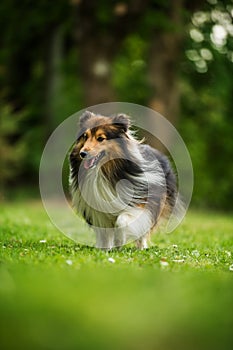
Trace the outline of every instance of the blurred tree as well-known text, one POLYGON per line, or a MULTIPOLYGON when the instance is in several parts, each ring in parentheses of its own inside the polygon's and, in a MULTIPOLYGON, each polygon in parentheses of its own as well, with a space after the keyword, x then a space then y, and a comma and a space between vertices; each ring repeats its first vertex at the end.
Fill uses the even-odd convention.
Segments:
MULTIPOLYGON (((59 101, 61 88, 60 83, 60 67, 63 56, 63 41, 68 31, 72 21, 72 16, 69 12, 70 8, 69 2, 65 0, 58 0, 55 7, 53 2, 42 0, 36 3, 30 0, 22 0, 19 7, 17 0, 10 0, 0 2, 0 25, 4 30, 0 38, 0 44, 2 49, 0 52, 0 96, 4 101, 4 103, 11 106, 12 113, 7 117, 14 119, 16 114, 22 110, 27 109, 27 118, 22 124, 21 128, 18 133, 24 134, 25 139, 30 147, 27 147, 27 153, 24 158, 25 161, 23 165, 24 171, 23 180, 27 177, 35 178, 38 169, 43 146, 48 136, 59 121, 57 118, 58 103, 54 101, 59 101)), ((78 106, 72 109, 72 111, 76 110, 78 106)))
POLYGON ((80 74, 84 90, 84 101, 86 106, 88 106, 103 102, 116 101, 117 95, 112 83, 113 65, 115 59, 121 47, 122 43, 129 33, 137 31, 137 24, 143 16, 145 10, 148 5, 148 1, 144 0, 128 1, 122 2, 102 0, 97 2, 96 1, 72 1, 76 14, 75 38, 79 48, 80 62, 80 74))
MULTIPOLYGON (((182 51, 182 43, 185 37, 184 33, 186 24, 191 17, 186 15, 185 10, 192 12, 202 4, 204 0, 196 1, 192 4, 181 0, 173 0, 169 2, 158 0, 130 0, 122 2, 103 0, 97 2, 72 0, 72 3, 76 11, 75 37, 79 48, 80 58, 80 74, 84 90, 84 97, 86 106, 104 102, 114 101, 119 97, 112 83, 114 75, 114 63, 124 44, 130 36, 138 35, 144 42, 148 42, 147 49, 146 65, 148 70, 147 74, 151 95, 147 95, 146 103, 175 123, 177 119, 179 107, 179 90, 177 82, 180 55, 182 51)), ((130 64, 125 70, 133 70, 130 64)), ((135 76, 135 83, 138 83, 135 76)))
MULTIPOLYGON (((29 0, 22 0, 19 7, 17 0, 3 0, 0 4, 0 24, 3 29, 0 39, 0 97, 3 101, 3 106, 10 106, 9 112, 4 112, 4 125, 8 119, 14 126, 13 134, 17 136, 18 141, 22 135, 28 146, 16 168, 23 167, 22 179, 36 179, 42 149, 47 137, 58 123, 70 114, 80 109, 97 103, 119 100, 148 105, 160 112, 174 123, 179 124, 191 152, 197 176, 195 199, 196 203, 205 203, 217 206, 232 207, 233 187, 231 177, 232 168, 229 161, 233 155, 232 122, 231 118, 233 85, 232 74, 233 48, 233 28, 232 23, 233 9, 232 0, 172 0, 168 2, 160 0, 102 0, 98 1, 80 0, 57 0, 55 5, 52 1, 42 0, 36 2, 29 0), (27 116, 21 123, 17 122, 17 115, 27 110, 27 116), (220 191, 212 190, 217 181, 220 191)), ((12 136, 8 135, 3 141, 13 149, 12 136)), ((5 157, 12 152, 4 151, 5 157)))
POLYGON ((209 1, 203 9, 193 14, 188 30, 190 35, 186 41, 186 55, 189 60, 183 60, 182 68, 182 82, 181 86, 182 96, 181 104, 182 116, 180 128, 191 153, 196 177, 193 201, 197 205, 203 205, 215 208, 232 209, 233 184, 231 180, 233 169, 232 161, 233 157, 233 125, 232 121, 233 65, 233 26, 232 22, 233 12, 233 1, 209 1))
POLYGON ((10 180, 14 178, 19 174, 22 169, 21 165, 24 160, 26 148, 26 144, 24 139, 23 139, 22 135, 19 135, 19 125, 25 117, 24 113, 20 113, 13 115, 12 111, 10 106, 2 106, 0 110, 0 202, 4 197, 6 192, 6 188, 10 180))
POLYGON ((184 30, 185 26, 184 17, 184 1, 180 0, 176 1, 174 0, 170 2, 161 2, 152 8, 148 10, 144 20, 146 23, 148 21, 151 27, 150 40, 148 70, 149 80, 153 93, 149 101, 149 106, 159 112, 170 120, 173 124, 177 123, 179 108, 179 94, 178 79, 180 58, 182 51, 182 45, 184 38, 184 30))

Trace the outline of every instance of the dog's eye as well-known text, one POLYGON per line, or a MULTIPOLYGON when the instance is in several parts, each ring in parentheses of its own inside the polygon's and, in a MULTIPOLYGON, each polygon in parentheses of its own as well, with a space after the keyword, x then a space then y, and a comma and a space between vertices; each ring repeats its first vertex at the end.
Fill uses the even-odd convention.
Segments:
POLYGON ((97 141, 100 142, 102 142, 105 138, 100 136, 98 138, 97 136, 97 141))
POLYGON ((84 141, 88 140, 87 139, 87 134, 85 133, 84 132, 83 137, 84 141))

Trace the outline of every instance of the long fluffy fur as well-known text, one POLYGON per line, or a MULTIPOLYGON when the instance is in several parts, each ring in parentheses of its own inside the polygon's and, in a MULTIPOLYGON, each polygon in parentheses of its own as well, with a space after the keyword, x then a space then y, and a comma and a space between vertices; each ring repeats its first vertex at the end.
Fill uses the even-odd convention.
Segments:
POLYGON ((176 178, 167 158, 158 151, 147 145, 141 143, 134 138, 130 130, 130 120, 128 116, 122 114, 111 117, 96 115, 90 112, 85 112, 80 119, 80 130, 75 144, 70 154, 70 185, 74 208, 81 214, 89 225, 96 231, 96 247, 106 249, 120 246, 134 239, 139 249, 147 248, 151 231, 158 225, 161 218, 171 212, 175 204, 177 194, 176 183, 176 178))

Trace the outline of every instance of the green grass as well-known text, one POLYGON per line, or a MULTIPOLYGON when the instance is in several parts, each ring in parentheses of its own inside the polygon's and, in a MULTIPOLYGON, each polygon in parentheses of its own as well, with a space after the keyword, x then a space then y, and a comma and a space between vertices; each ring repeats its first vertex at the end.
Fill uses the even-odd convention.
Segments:
POLYGON ((138 251, 130 245, 119 251, 106 252, 78 245, 61 234, 50 222, 44 210, 39 202, 19 202, 0 206, 0 316, 0 349, 7 349, 128 349, 165 349, 220 349, 227 350, 233 348, 233 272, 230 267, 233 263, 233 221, 231 215, 190 212, 180 227, 173 234, 156 234, 155 245, 146 251, 138 251))

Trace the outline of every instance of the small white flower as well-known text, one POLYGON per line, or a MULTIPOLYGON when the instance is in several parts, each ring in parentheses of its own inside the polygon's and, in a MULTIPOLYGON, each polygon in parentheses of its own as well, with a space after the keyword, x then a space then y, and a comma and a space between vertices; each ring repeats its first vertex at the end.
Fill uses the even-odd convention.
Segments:
POLYGON ((115 259, 114 259, 110 257, 109 259, 108 257, 108 261, 112 263, 115 263, 115 259))
POLYGON ((229 266, 229 270, 232 271, 233 271, 233 264, 229 266))
POLYGON ((66 262, 68 265, 72 265, 74 263, 70 260, 66 260, 66 262))
POLYGON ((172 245, 174 249, 177 249, 178 247, 178 245, 174 244, 172 245))
POLYGON ((178 260, 173 260, 173 262, 180 263, 184 263, 186 261, 183 259, 176 259, 178 260))
POLYGON ((231 257, 231 252, 229 251, 225 251, 225 254, 229 257, 231 257))
POLYGON ((41 243, 46 243, 47 242, 44 238, 43 240, 38 241, 41 243))
POLYGON ((167 261, 163 260, 161 260, 160 263, 161 266, 164 267, 170 266, 169 265, 169 263, 167 261))
POLYGON ((191 253, 194 257, 198 258, 200 256, 200 252, 197 250, 193 250, 191 253))

